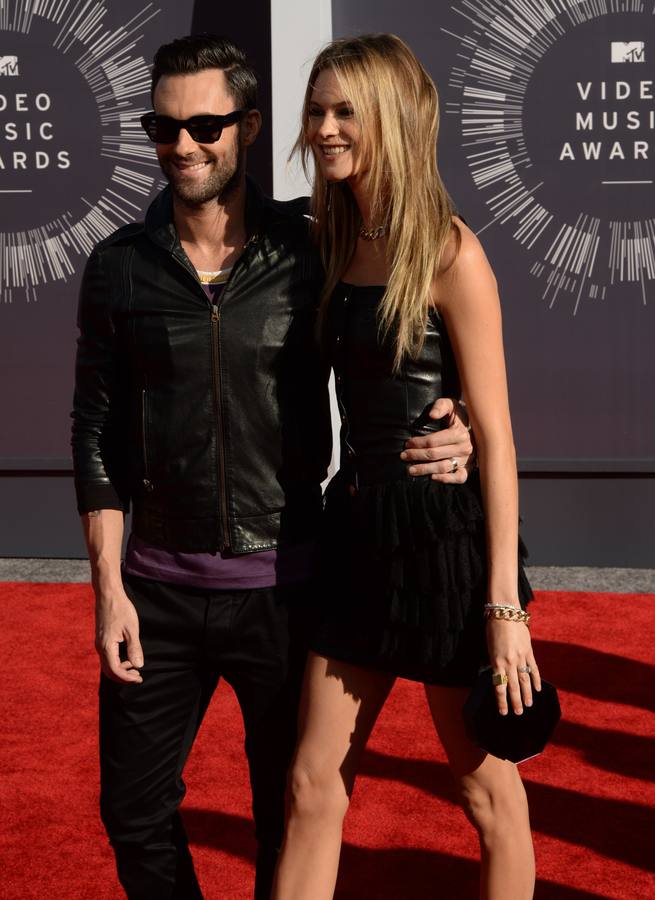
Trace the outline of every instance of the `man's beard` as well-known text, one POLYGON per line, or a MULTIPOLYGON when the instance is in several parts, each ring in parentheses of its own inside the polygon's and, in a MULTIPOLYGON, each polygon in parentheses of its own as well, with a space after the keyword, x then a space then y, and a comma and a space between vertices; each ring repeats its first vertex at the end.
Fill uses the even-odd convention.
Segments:
POLYGON ((236 158, 212 161, 210 174, 203 180, 193 181, 178 177, 173 163, 168 160, 160 161, 160 166, 168 181, 175 196, 184 204, 192 207, 199 206, 213 200, 223 204, 234 191, 240 183, 244 165, 245 154, 237 149, 236 158))

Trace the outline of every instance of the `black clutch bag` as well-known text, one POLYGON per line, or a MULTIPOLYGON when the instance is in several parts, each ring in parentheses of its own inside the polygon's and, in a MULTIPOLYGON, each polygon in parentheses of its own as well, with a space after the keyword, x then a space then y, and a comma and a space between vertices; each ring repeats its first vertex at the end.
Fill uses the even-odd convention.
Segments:
POLYGON ((510 704, 508 714, 502 717, 498 711, 495 690, 493 685, 491 667, 481 672, 465 703, 463 711, 466 730, 472 741, 482 749, 496 757, 518 763, 541 753, 551 737, 555 727, 561 716, 561 709, 556 689, 553 685, 542 680, 540 692, 533 690, 533 706, 524 708, 522 715, 515 715, 510 704))

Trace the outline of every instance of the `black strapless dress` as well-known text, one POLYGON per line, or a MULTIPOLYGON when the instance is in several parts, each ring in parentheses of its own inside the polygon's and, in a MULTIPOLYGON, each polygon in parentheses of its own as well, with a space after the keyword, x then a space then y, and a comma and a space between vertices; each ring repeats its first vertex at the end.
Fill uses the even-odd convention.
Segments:
MULTIPOLYGON (((384 289, 339 284, 331 299, 327 323, 327 337, 341 415, 341 468, 326 490, 319 601, 311 648, 323 655, 431 684, 470 686, 487 659, 483 614, 487 585, 484 515, 477 472, 471 473, 465 484, 444 484, 425 477, 410 477, 399 455, 409 437, 440 428, 427 414, 436 398, 460 396, 459 376, 444 324, 436 310, 429 313, 423 350, 417 360, 408 360, 399 374, 393 374, 393 340, 380 341, 376 311, 384 289)), ((524 607, 533 595, 523 569, 524 547, 519 542, 519 578, 516 594, 524 607)))

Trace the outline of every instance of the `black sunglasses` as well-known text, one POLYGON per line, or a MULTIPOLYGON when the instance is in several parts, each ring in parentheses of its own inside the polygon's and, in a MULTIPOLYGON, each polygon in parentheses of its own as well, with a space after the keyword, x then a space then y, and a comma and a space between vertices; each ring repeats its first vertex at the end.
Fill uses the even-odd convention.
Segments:
POLYGON ((239 121, 246 115, 247 110, 239 109, 224 115, 198 115, 185 120, 179 120, 166 116, 158 115, 153 112, 147 113, 140 118, 141 125, 151 141, 155 143, 168 144, 176 142, 179 132, 183 128, 187 130, 192 139, 199 143, 216 143, 220 138, 224 127, 239 121))

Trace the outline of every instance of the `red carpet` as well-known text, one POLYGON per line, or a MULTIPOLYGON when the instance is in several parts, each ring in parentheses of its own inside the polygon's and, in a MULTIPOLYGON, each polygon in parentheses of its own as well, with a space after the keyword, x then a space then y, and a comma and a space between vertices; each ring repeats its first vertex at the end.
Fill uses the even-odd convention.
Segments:
MULTIPOLYGON (((539 875, 536 897, 545 900, 655 898, 655 822, 653 777, 655 766, 655 596, 541 593, 534 607, 533 632, 542 673, 560 687, 564 718, 547 753, 521 766, 531 805, 539 875)), ((92 646, 92 594, 84 585, 1 584, 3 626, 0 632, 2 671, 2 879, 0 895, 4 900, 114 900, 121 897, 108 847, 97 815, 96 702, 97 662, 92 646)), ((437 896, 446 900, 474 900, 477 896, 477 845, 471 829, 453 800, 453 791, 444 758, 433 734, 421 688, 399 681, 376 728, 348 819, 338 895, 339 899, 412 900, 437 896)), ((183 809, 207 900, 249 898, 254 845, 248 811, 247 777, 241 748, 242 728, 232 693, 224 684, 218 691, 187 768, 188 795, 183 809)))

